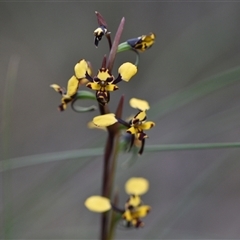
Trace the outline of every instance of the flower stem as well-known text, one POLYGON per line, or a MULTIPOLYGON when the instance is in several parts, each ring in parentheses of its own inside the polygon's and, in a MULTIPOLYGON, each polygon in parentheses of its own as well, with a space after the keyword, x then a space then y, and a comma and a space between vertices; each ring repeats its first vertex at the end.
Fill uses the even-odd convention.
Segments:
MULTIPOLYGON (((102 192, 102 196, 106 197, 110 199, 114 181, 115 171, 116 161, 118 152, 119 140, 119 132, 118 123, 108 127, 108 136, 105 148, 104 155, 104 160, 103 179, 102 192)), ((105 240, 108 238, 109 214, 110 213, 103 213, 102 216, 101 236, 101 240, 105 240)), ((116 116, 120 118, 122 114, 122 112, 124 97, 122 96, 119 102, 116 112, 116 116)), ((105 114, 109 112, 109 110, 105 105, 104 107, 100 105, 99 106, 101 114, 105 114)))

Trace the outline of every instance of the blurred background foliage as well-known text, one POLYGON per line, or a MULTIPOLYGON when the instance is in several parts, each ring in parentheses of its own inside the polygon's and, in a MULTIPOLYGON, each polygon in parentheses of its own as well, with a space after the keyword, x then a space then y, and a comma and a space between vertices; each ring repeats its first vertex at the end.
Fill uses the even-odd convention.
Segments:
MULTIPOLYGON (((240 112, 239 102, 240 81, 240 31, 240 5, 236 2, 196 2, 58 2, 48 2, 0 3, 0 109, 1 135, 0 222, 0 238, 19 239, 98 239, 100 216, 88 211, 83 204, 87 197, 94 194, 100 194, 102 170, 102 158, 99 154, 99 148, 104 147, 106 132, 88 129, 87 124, 98 112, 78 114, 69 109, 62 113, 56 111, 61 98, 48 86, 54 82, 64 87, 73 73, 73 67, 79 59, 84 58, 91 62, 95 70, 100 67, 102 57, 108 51, 107 41, 102 41, 98 49, 93 46, 93 31, 97 26, 94 10, 99 11, 107 20, 110 31, 114 34, 122 17, 127 18, 121 41, 152 32, 156 33, 157 39, 153 48, 142 54, 138 74, 128 83, 120 83, 120 90, 112 94, 110 106, 113 111, 121 95, 125 94, 124 118, 135 113, 129 106, 128 102, 131 97, 146 99, 150 104, 149 119, 156 121, 156 127, 148 132, 149 138, 146 145, 159 144, 234 142, 239 142, 240 112), (95 151, 81 149, 97 148, 95 151)), ((143 198, 144 202, 152 206, 152 212, 145 220, 146 227, 139 230, 124 230, 119 226, 116 232, 116 239, 238 239, 240 235, 239 225, 240 179, 239 149, 218 149, 214 150, 175 151, 150 153, 146 151, 130 168, 126 169, 126 160, 130 154, 120 154, 115 184, 119 191, 121 205, 125 202, 124 184, 129 177, 140 176, 150 180, 150 190, 143 198)), ((134 61, 134 54, 126 52, 118 54, 115 64, 115 71, 125 61, 134 61)), ((93 103, 86 101, 86 105, 93 103)))

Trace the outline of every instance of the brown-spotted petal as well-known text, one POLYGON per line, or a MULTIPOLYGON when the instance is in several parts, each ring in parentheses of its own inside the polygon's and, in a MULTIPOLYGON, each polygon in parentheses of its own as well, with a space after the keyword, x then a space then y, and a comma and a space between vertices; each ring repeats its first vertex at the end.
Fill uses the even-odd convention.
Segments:
POLYGON ((94 83, 90 82, 86 84, 86 87, 91 88, 89 89, 96 90, 97 91, 101 89, 101 86, 99 84, 92 82, 94 83))
POLYGON ((108 84, 110 85, 106 85, 105 89, 107 90, 105 91, 113 91, 118 90, 118 86, 114 84, 108 84))
POLYGON ((147 130, 155 126, 155 123, 151 121, 147 121, 147 122, 141 124, 140 127, 142 130, 147 130))
POLYGON ((126 132, 130 134, 136 134, 137 133, 137 129, 133 127, 128 128, 126 131, 126 132))
POLYGON ((150 212, 151 208, 149 205, 143 205, 139 207, 138 206, 136 213, 137 217, 139 218, 143 218, 144 217, 150 212))
POLYGON ((88 65, 87 61, 84 59, 81 60, 76 64, 74 68, 75 76, 79 79, 85 78, 86 74, 86 71, 90 76, 91 74, 91 70, 88 65))
POLYGON ((73 96, 77 92, 79 84, 79 80, 75 77, 77 76, 73 76, 68 80, 67 91, 67 95, 69 96, 73 96))

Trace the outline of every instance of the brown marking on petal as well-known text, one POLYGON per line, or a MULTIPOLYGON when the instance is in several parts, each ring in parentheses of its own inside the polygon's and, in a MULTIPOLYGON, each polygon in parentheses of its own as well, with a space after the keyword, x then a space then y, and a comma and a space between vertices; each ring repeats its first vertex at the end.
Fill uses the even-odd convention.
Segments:
POLYGON ((148 136, 143 132, 139 132, 138 135, 138 139, 142 141, 142 140, 146 138, 148 136))
POLYGON ((99 83, 101 81, 98 77, 94 77, 93 80, 95 83, 99 83))
POLYGON ((65 109, 63 105, 65 104, 61 104, 60 106, 59 104, 58 110, 60 111, 64 111, 65 109))
POLYGON ((111 83, 112 82, 114 78, 111 76, 112 77, 108 77, 106 80, 106 82, 111 83))
POLYGON ((104 105, 109 102, 110 97, 109 96, 108 92, 104 91, 96 91, 96 97, 99 103, 103 105, 104 105))
POLYGON ((86 86, 87 87, 91 89, 92 89, 91 83, 87 83, 86 86))
POLYGON ((138 119, 132 119, 132 121, 131 121, 134 126, 136 124, 139 123, 140 120, 138 119))
POLYGON ((130 134, 132 134, 131 131, 127 131, 129 130, 125 131, 130 134))

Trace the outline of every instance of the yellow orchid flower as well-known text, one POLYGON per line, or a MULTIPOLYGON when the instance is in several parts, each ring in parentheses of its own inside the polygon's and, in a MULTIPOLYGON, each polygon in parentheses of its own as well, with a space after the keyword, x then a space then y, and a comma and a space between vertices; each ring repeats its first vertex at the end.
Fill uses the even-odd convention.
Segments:
POLYGON ((153 121, 146 121, 147 117, 146 112, 146 110, 150 108, 150 107, 147 101, 135 98, 130 99, 130 105, 140 110, 133 118, 131 118, 129 122, 127 122, 121 119, 117 119, 114 114, 107 114, 98 116, 93 119, 93 122, 96 126, 101 127, 107 127, 112 125, 117 122, 127 127, 127 128, 126 132, 132 135, 131 140, 130 146, 129 150, 130 150, 134 143, 136 139, 140 141, 141 141, 141 146, 139 152, 140 156, 143 152, 145 143, 145 138, 148 138, 144 131, 150 129, 156 125, 153 121))
POLYGON ((88 81, 85 76, 87 72, 87 74, 91 75, 91 70, 87 62, 83 59, 82 59, 75 65, 74 69, 75 75, 74 75, 68 80, 67 89, 68 90, 66 90, 58 85, 57 84, 53 84, 49 86, 62 95, 61 103, 58 108, 60 111, 64 111, 66 108, 68 103, 72 101, 74 98, 78 90, 79 86, 79 85, 86 84, 86 81, 88 81))
POLYGON ((126 62, 119 67, 119 74, 117 78, 115 79, 108 69, 104 68, 102 68, 98 70, 98 74, 94 77, 92 78, 86 71, 86 76, 85 76, 88 80, 89 82, 85 85, 89 88, 96 91, 96 97, 99 103, 103 105, 107 104, 109 102, 110 96, 109 92, 113 91, 118 90, 118 86, 116 84, 121 81, 129 81, 137 72, 137 68, 134 64, 127 62, 126 62))
POLYGON ((150 212, 151 208, 151 207, 147 205, 144 205, 137 207, 130 210, 131 209, 126 209, 124 213, 123 212, 122 217, 126 222, 126 227, 130 227, 132 226, 136 228, 143 227, 144 225, 144 224, 140 218, 142 218, 144 217, 150 212))
POLYGON ((109 97, 110 99, 109 92, 110 91, 114 91, 118 89, 118 86, 114 84, 113 85, 114 78, 112 74, 110 74, 109 70, 105 68, 100 68, 96 77, 92 78, 88 75, 87 74, 87 78, 90 82, 86 84, 87 87, 91 89, 96 91, 96 97, 99 103, 100 103, 103 105, 104 105, 109 102, 109 97))
POLYGON ((127 130, 126 132, 131 134, 136 135, 136 137, 140 140, 142 140, 149 137, 142 131, 147 130, 155 126, 155 123, 151 121, 146 121, 147 116, 145 111, 141 111, 137 113, 134 118, 130 120, 130 126, 127 130))
POLYGON ((91 211, 100 213, 105 212, 111 209, 121 214, 121 215, 126 227, 133 227, 137 228, 145 226, 144 225, 141 218, 145 217, 150 212, 151 208, 149 205, 143 205, 140 195, 146 193, 149 185, 148 181, 144 178, 130 178, 125 185, 125 189, 128 194, 130 194, 129 198, 125 204, 124 209, 120 209, 112 203, 111 203, 109 199, 101 196, 92 196, 86 199, 85 204, 86 208, 91 211), (136 192, 141 194, 131 194, 136 192))

